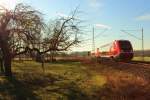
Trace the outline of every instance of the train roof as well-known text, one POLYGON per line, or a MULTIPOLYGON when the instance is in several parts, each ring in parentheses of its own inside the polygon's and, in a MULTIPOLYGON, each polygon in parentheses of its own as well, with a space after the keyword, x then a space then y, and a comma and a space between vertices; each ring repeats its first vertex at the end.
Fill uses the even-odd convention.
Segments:
POLYGON ((128 40, 114 40, 117 41, 126 41, 131 42, 128 40))
POLYGON ((101 48, 106 47, 111 45, 115 42, 123 41, 126 42, 131 42, 128 40, 115 40, 112 42, 108 43, 104 45, 102 45, 98 48, 101 48))

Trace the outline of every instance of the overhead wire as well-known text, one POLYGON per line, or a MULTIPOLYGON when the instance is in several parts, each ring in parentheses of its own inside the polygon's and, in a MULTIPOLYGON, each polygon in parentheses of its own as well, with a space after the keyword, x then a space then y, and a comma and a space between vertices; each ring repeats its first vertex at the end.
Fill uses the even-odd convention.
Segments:
MULTIPOLYGON (((143 40, 142 39, 128 32, 125 31, 127 30, 120 30, 125 33, 126 33, 131 36, 139 40, 143 40)), ((137 30, 136 29, 136 31, 137 31, 137 30)))
MULTIPOLYGON (((109 29, 104 29, 103 31, 99 33, 95 36, 94 35, 95 40, 97 38, 108 30, 109 29)), ((88 41, 92 40, 92 38, 88 38, 80 41, 84 42, 82 41, 88 41)))

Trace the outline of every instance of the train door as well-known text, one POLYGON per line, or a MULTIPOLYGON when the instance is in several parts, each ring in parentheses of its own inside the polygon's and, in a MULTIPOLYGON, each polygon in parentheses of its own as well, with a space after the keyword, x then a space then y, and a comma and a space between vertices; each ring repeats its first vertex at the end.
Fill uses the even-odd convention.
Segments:
POLYGON ((118 53, 118 46, 116 40, 112 45, 111 49, 111 53, 114 58, 118 53))

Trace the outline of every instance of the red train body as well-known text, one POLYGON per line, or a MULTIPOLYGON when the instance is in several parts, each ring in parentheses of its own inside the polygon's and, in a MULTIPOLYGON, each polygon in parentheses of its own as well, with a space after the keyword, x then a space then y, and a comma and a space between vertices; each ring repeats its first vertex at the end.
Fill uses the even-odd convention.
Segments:
POLYGON ((107 58, 105 57, 110 58, 117 60, 130 60, 132 59, 134 54, 133 51, 132 45, 130 41, 126 40, 115 40, 113 43, 105 45, 100 48, 100 51, 98 47, 97 50, 94 54, 93 52, 92 55, 97 57, 97 58, 101 57, 100 58, 104 57, 107 58), (104 50, 103 52, 102 49, 103 48, 105 47, 109 47, 109 48, 104 50))

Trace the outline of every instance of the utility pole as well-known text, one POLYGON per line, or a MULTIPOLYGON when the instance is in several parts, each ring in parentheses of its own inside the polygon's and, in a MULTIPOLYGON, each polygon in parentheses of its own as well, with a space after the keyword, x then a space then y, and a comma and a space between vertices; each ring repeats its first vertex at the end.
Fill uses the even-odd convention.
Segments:
POLYGON ((93 32, 92 45, 92 51, 95 52, 95 43, 94 30, 94 26, 93 28, 93 32))
POLYGON ((143 27, 142 30, 140 28, 141 33, 142 32, 141 36, 142 34, 141 38, 134 36, 136 35, 131 34, 128 32, 126 31, 140 31, 138 30, 120 30, 125 33, 126 33, 131 36, 139 40, 141 40, 142 44, 141 42, 142 48, 141 49, 142 55, 142 59, 144 62, 144 36, 143 27))
POLYGON ((142 59, 144 62, 144 38, 143 31, 143 27, 142 29, 142 59))

